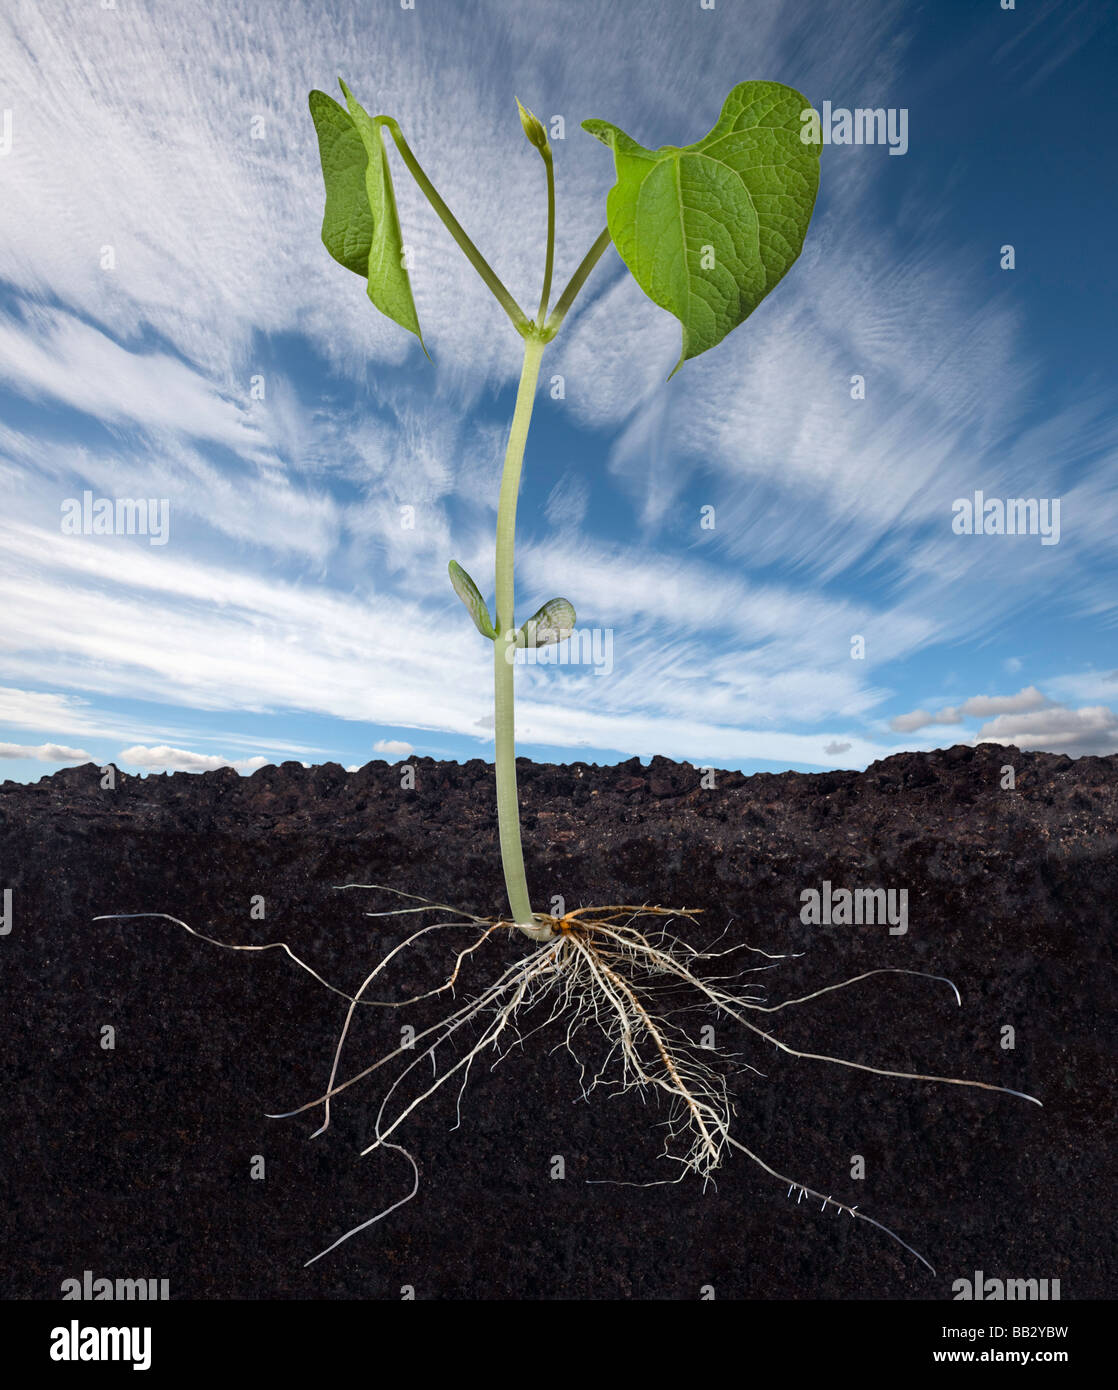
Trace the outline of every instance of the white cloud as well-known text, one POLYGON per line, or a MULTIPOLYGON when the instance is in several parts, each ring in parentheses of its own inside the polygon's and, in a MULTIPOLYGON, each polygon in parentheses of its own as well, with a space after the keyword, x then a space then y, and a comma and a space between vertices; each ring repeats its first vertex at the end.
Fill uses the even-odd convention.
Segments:
POLYGON ((157 430, 169 430, 252 454, 266 442, 242 405, 221 395, 195 370, 178 359, 161 352, 129 351, 98 329, 61 310, 40 308, 28 311, 26 323, 0 322, 0 378, 21 395, 59 402, 111 424, 133 423, 157 430))
POLYGON ((1089 670, 1059 675, 1046 680, 1045 685, 1059 701, 1066 703, 1110 703, 1117 697, 1118 671, 1089 670))
POLYGON ((1118 754, 1118 714, 1110 707, 1101 705, 1076 709, 1057 707, 995 718, 980 729, 977 741, 1012 745, 1022 749, 1062 753, 1073 756, 1118 754))
POLYGON ((382 739, 373 744, 373 751, 384 754, 396 759, 408 758, 415 751, 413 745, 403 741, 382 739))
POLYGON ((914 732, 925 727, 958 724, 968 717, 985 718, 1000 715, 1017 714, 1049 707, 1053 702, 1034 686, 1027 686, 1013 696, 977 696, 969 698, 957 707, 946 707, 934 713, 921 709, 892 718, 889 722, 890 728, 897 732, 914 732))
POLYGON ((71 733, 99 734, 111 731, 111 725, 103 726, 98 718, 89 713, 87 700, 79 696, 56 693, 25 690, 13 687, 0 687, 0 724, 35 729, 64 729, 71 733))
POLYGON ((224 767, 233 767, 242 772, 252 771, 269 764, 271 760, 259 756, 246 759, 231 759, 218 755, 208 755, 167 746, 146 747, 141 744, 120 750, 118 762, 128 765, 149 769, 199 771, 215 770, 224 767))
MULTIPOLYGON (((137 720, 131 712, 119 715, 97 708, 87 698, 66 694, 25 690, 12 687, 0 687, 0 727, 4 726, 82 735, 117 740, 135 736, 137 720)), ((217 733, 215 740, 235 740, 247 748, 266 748, 273 755, 288 754, 322 753, 323 749, 278 738, 263 738, 250 735, 217 733)), ((162 724, 153 721, 146 726, 146 736, 180 740, 196 740, 201 736, 198 730, 181 724, 162 724)))
POLYGON ((1027 686, 1013 696, 975 696, 964 702, 960 709, 963 715, 977 717, 988 717, 1005 714, 1015 714, 1038 710, 1053 703, 1034 686, 1027 686))
MULTIPOLYGON (((1014 745, 1024 750, 1059 752, 1075 757, 1090 753, 1102 755, 1118 751, 1118 714, 1106 704, 1071 708, 1052 699, 1033 684, 1012 695, 971 697, 956 707, 949 707, 934 713, 921 709, 890 719, 889 728, 904 733, 962 723, 965 717, 986 720, 968 742, 991 742, 1014 745)), ((1097 683, 1098 678, 1064 677, 1045 684, 1068 690, 1082 689, 1097 683)))
POLYGON ((937 725, 957 724, 962 722, 962 716, 955 710, 949 708, 934 714, 924 709, 919 709, 890 719, 889 727, 897 733, 915 732, 928 726, 937 725))
POLYGON ((22 745, 11 743, 0 743, 0 759, 27 759, 53 763, 82 763, 90 761, 90 756, 86 751, 47 742, 36 746, 22 745))

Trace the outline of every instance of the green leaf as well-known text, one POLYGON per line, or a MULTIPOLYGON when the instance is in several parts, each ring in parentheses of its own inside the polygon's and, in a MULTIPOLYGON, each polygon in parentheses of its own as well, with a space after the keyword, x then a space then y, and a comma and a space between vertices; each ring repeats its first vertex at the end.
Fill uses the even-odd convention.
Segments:
POLYGON ((569 601, 563 598, 554 598, 541 606, 516 635, 516 645, 520 647, 535 648, 562 641, 569 637, 576 624, 576 613, 569 601))
POLYGON ((677 366, 716 345, 757 307, 799 257, 818 189, 820 144, 803 142, 801 113, 810 109, 807 99, 791 88, 772 82, 747 82, 736 86, 726 99, 719 121, 705 138, 687 147, 663 146, 651 152, 616 127, 602 120, 585 120, 582 126, 614 151, 617 179, 606 204, 611 240, 643 291, 656 303, 676 315, 682 326, 682 351, 677 366))
POLYGON ((469 612, 479 632, 491 640, 495 639, 496 635, 485 601, 473 580, 464 569, 452 560, 448 567, 452 585, 469 612))
POLYGON ((326 192, 326 203, 322 227, 322 240, 332 257, 348 269, 367 279, 373 224, 365 183, 367 159, 364 145, 347 112, 326 93, 314 89, 308 98, 311 115, 315 125, 326 192))
POLYGON ((423 341, 404 257, 403 242, 389 164, 379 128, 383 118, 372 119, 354 98, 344 82, 340 82, 348 107, 348 112, 322 91, 313 91, 308 99, 317 134, 326 192, 322 239, 331 255, 347 268, 367 278, 369 298, 380 311, 423 341))

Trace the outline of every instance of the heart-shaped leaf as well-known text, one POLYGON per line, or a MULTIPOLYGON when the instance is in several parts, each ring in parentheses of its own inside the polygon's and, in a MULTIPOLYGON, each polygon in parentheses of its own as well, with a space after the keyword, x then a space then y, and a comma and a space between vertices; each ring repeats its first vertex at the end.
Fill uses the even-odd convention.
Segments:
POLYGON ((576 624, 576 613, 569 601, 563 598, 554 598, 541 606, 516 635, 517 647, 536 648, 561 641, 569 637, 576 624))
POLYGON ((612 124, 599 120, 585 120, 582 126, 614 151, 617 179, 606 204, 608 225, 614 245, 643 291, 682 322, 682 351, 677 367, 715 345, 750 314, 790 268, 800 253, 818 189, 820 144, 803 142, 801 113, 810 109, 808 101, 794 89, 772 82, 743 82, 730 91, 717 124, 706 137, 691 146, 645 149, 612 124))
POLYGON ((453 559, 448 566, 451 581, 455 591, 466 607, 480 633, 491 640, 495 639, 496 635, 485 601, 473 580, 453 559))
POLYGON ((322 91, 311 91, 308 102, 317 133, 326 194, 322 239, 329 252, 339 263, 367 279, 368 294, 375 307, 423 341, 409 279, 391 174, 380 130, 381 118, 372 119, 353 97, 345 83, 340 83, 348 104, 348 111, 322 91))

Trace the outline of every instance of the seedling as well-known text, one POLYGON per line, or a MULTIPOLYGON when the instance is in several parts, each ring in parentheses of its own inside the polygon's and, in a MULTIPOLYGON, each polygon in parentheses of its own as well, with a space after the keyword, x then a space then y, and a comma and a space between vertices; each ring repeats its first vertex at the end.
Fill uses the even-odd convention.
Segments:
MULTIPOLYGON (((596 1034, 594 1071, 580 1071, 584 1096, 602 1086, 664 1099, 667 1113, 666 1155, 679 1163, 679 1181, 691 1172, 705 1179, 736 1149, 799 1196, 876 1226, 925 1263, 899 1236, 859 1210, 777 1172, 731 1132, 735 1111, 726 1077, 736 1059, 696 1043, 681 1022, 702 1007, 783 1053, 878 1075, 985 1089, 1034 1099, 986 1082, 908 1073, 792 1048, 773 1034, 762 1018, 880 974, 922 975, 957 991, 950 981, 918 971, 880 968, 772 1005, 760 984, 742 978, 771 969, 783 957, 745 946, 697 949, 670 930, 674 919, 694 926, 699 911, 644 904, 581 907, 556 917, 533 911, 522 853, 515 764, 514 685, 516 651, 565 640, 576 625, 575 609, 566 598, 551 599, 519 627, 514 613, 514 542, 519 485, 542 356, 562 328, 581 289, 611 243, 645 294, 681 323, 681 352, 672 374, 739 326, 786 274, 801 252, 818 189, 820 147, 801 138, 808 101, 792 88, 769 82, 745 82, 732 89, 711 132, 693 145, 648 149, 602 119, 582 124, 614 154, 616 180, 607 201, 607 224, 552 305, 556 202, 552 151, 543 124, 518 102, 522 130, 543 161, 546 189, 546 247, 539 310, 529 318, 476 247, 427 177, 392 116, 369 116, 342 81, 345 107, 318 90, 309 94, 325 182, 324 245, 338 263, 362 277, 373 305, 424 344, 410 280, 384 135, 389 134, 404 165, 524 342, 522 370, 507 442, 498 503, 493 612, 473 579, 452 559, 449 578, 480 636, 493 646, 496 801, 509 917, 484 918, 379 884, 343 884, 343 888, 389 891, 409 903, 372 917, 433 913, 449 917, 420 927, 386 954, 353 995, 326 982, 283 943, 235 947, 206 935, 205 941, 239 951, 278 949, 350 1003, 325 1092, 288 1115, 321 1108, 326 1130, 334 1098, 364 1078, 397 1064, 383 1093, 368 1149, 392 1148, 409 1159, 418 1185, 416 1161, 394 1138, 411 1114, 452 1080, 464 1088, 473 1061, 489 1051, 499 1060, 513 1044, 550 1025, 574 1056, 581 1034, 596 1034), (345 1042, 358 1006, 396 1009, 456 990, 463 971, 492 938, 519 931, 535 946, 436 1024, 345 1080, 338 1079, 345 1042), (430 932, 463 929, 472 933, 442 985, 408 1000, 373 1000, 367 993, 394 959, 430 932), (766 962, 725 974, 726 961, 741 950, 766 962), (521 1026, 528 1017, 543 1019, 526 1034, 521 1026)), ((336 1239, 317 1259, 396 1209, 398 1202, 336 1239)))

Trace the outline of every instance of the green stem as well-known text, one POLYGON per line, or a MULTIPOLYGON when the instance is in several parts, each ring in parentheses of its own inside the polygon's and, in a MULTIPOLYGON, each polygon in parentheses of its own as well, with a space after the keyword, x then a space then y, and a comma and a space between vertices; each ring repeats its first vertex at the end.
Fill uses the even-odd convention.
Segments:
POLYGON ((546 146, 541 152, 545 163, 547 184, 548 207, 547 240, 544 280, 537 319, 538 326, 542 329, 545 323, 551 292, 553 274, 556 208, 553 157, 550 147, 546 146))
POLYGON ((520 832, 515 755, 514 699, 515 655, 514 590, 514 552, 517 503, 526 442, 545 342, 535 333, 526 337, 522 369, 506 451, 499 498, 496 538, 494 676, 495 708, 495 762, 499 836, 502 862, 512 918, 520 929, 535 940, 548 940, 554 933, 550 926, 538 923, 531 907, 524 866, 520 832))
POLYGON ((532 326, 531 322, 456 219, 427 176, 408 145, 396 120, 387 116, 377 116, 377 123, 386 126, 391 133, 403 161, 419 187, 456 242, 522 335, 532 326))
POLYGON ((553 339, 580 290, 600 258, 611 243, 611 237, 607 226, 599 236, 578 267, 557 302, 556 306, 544 328, 543 335, 545 343, 553 339))

